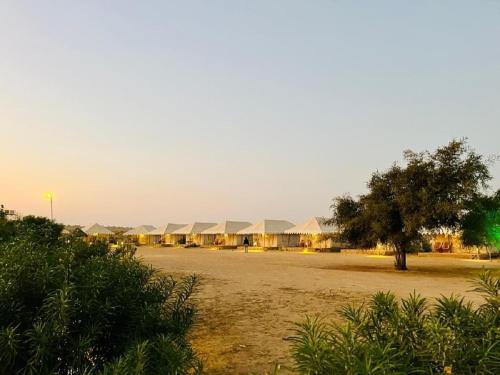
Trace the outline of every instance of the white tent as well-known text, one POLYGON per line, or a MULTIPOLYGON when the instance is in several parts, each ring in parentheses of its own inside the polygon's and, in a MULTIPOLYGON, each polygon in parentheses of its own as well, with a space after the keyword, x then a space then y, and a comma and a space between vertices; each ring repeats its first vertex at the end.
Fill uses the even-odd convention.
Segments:
POLYGON ((146 234, 151 231, 155 229, 155 227, 150 225, 142 225, 134 228, 124 233, 123 235, 133 239, 134 242, 140 245, 143 245, 147 244, 147 239, 146 234))
POLYGON ((181 228, 186 226, 186 224, 180 224, 168 223, 157 228, 147 233, 148 241, 151 244, 160 244, 162 243, 168 245, 174 245, 186 237, 182 234, 176 235, 172 233, 181 228))
POLYGON ((285 231, 295 226, 294 224, 285 220, 272 220, 266 219, 262 221, 239 231, 238 234, 253 235, 253 245, 268 248, 290 247, 294 247, 298 245, 299 236, 294 234, 286 234, 285 231))
POLYGON ((204 234, 235 234, 244 229, 253 225, 249 222, 231 221, 225 221, 207 229, 202 232, 204 234))
POLYGON ((299 245, 304 247, 319 248, 331 248, 333 245, 333 241, 332 236, 337 232, 334 226, 326 224, 325 219, 318 217, 313 217, 304 222, 285 231, 285 233, 299 235, 299 245))
POLYGON ((285 233, 292 234, 309 234, 313 235, 318 234, 332 234, 336 232, 334 226, 325 224, 325 219, 318 217, 313 217, 304 222, 289 229, 285 231, 285 233))
POLYGON ((203 245, 203 239, 202 232, 218 224, 217 223, 195 222, 174 231, 172 234, 175 235, 182 235, 186 236, 186 243, 193 243, 197 245, 203 245))
POLYGON ((97 235, 115 235, 112 231, 97 223, 95 223, 83 228, 83 230, 87 235, 99 236, 97 235))
POLYGON ((294 227, 294 224, 288 221, 284 220, 272 220, 266 219, 248 227, 243 229, 238 232, 240 234, 284 234, 287 229, 294 227))
POLYGON ((175 234, 183 234, 187 235, 192 234, 199 234, 208 229, 212 227, 218 225, 215 223, 195 222, 184 226, 173 232, 175 234))
POLYGON ((155 229, 155 227, 151 225, 143 225, 135 227, 124 233, 125 236, 135 236, 144 235, 151 231, 155 229))
POLYGON ((238 234, 239 231, 249 227, 252 225, 250 222, 232 221, 225 221, 207 229, 202 232, 202 244, 207 245, 209 244, 212 245, 230 247, 234 248, 243 244, 244 239, 246 235, 242 234, 238 234))
POLYGON ((168 224, 160 226, 157 228, 147 233, 149 235, 163 235, 170 234, 179 229, 186 226, 186 224, 180 224, 168 223, 168 224))

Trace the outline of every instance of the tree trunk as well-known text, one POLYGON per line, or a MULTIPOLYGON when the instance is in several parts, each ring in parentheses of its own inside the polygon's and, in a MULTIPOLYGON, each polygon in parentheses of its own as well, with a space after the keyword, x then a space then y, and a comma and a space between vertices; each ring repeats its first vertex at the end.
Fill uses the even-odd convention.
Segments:
POLYGON ((395 246, 396 250, 395 259, 396 257, 395 266, 396 270, 400 270, 403 271, 407 270, 406 261, 406 253, 404 245, 398 244, 396 245, 395 246))

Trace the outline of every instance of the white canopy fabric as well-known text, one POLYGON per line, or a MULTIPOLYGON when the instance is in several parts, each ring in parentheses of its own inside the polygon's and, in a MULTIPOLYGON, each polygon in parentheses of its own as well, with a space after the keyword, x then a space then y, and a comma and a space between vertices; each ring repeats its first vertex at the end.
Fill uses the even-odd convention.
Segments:
POLYGON ((172 232, 172 234, 199 234, 208 229, 218 224, 216 223, 195 222, 195 223, 190 224, 186 225, 179 229, 172 232))
POLYGON ((451 228, 442 226, 433 230, 423 229, 419 232, 422 234, 425 235, 434 235, 438 234, 445 235, 460 235, 461 231, 451 228))
POLYGON ((319 217, 313 217, 305 222, 296 226, 285 231, 285 233, 290 234, 318 234, 335 233, 335 227, 330 225, 325 224, 323 219, 319 217))
POLYGON ((128 236, 129 235, 138 235, 145 234, 155 229, 155 227, 151 225, 140 225, 142 226, 138 226, 124 233, 124 235, 128 236))
POLYGON ((165 225, 163 225, 147 233, 147 235, 161 235, 170 234, 179 229, 186 226, 186 224, 179 224, 169 223, 165 225))
POLYGON ((266 219, 249 227, 243 229, 238 232, 238 234, 283 234, 288 229, 294 227, 294 224, 288 221, 284 220, 270 220, 266 219))
POLYGON ((242 230, 251 226, 252 225, 250 222, 230 221, 225 221, 212 227, 207 229, 202 232, 204 234, 235 234, 242 230))
POLYGON ((100 235, 98 234, 105 235, 111 235, 115 234, 112 231, 97 223, 95 223, 83 228, 83 231, 88 235, 100 235))

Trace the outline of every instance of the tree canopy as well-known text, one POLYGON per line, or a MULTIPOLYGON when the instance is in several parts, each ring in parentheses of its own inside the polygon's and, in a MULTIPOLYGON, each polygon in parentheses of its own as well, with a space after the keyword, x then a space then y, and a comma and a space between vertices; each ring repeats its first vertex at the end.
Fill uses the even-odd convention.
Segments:
POLYGON ((392 244, 396 251, 396 269, 406 270, 406 252, 413 243, 421 240, 423 231, 444 227, 458 230, 468 203, 480 194, 491 178, 488 167, 488 162, 485 158, 469 148, 465 139, 455 140, 431 153, 427 151, 422 152, 404 151, 404 166, 394 163, 387 171, 373 173, 367 185, 369 192, 356 198, 346 195, 335 198, 332 206, 333 214, 330 223, 337 225, 342 239, 357 245, 367 247, 372 246, 379 242, 392 244))
POLYGON ((462 220, 461 229, 462 227, 462 240, 465 245, 474 246, 483 246, 500 248, 500 190, 490 196, 486 195, 479 196, 472 200, 469 204, 468 210, 462 220))

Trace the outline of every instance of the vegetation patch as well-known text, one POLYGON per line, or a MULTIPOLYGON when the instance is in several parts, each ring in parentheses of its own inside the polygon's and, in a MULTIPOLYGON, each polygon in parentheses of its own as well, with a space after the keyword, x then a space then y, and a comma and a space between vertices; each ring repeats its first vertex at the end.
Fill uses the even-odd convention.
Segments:
POLYGON ((484 296, 484 303, 477 307, 457 296, 441 297, 431 304, 428 300, 415 293, 400 301, 390 292, 379 292, 373 295, 367 304, 345 306, 339 310, 345 324, 329 324, 316 317, 307 317, 305 321, 296 325, 295 335, 291 337, 293 354, 297 370, 304 374, 438 374, 446 373, 467 374, 500 374, 500 279, 485 270, 475 283, 475 291, 484 296))
POLYGON ((46 219, 29 217, 13 222, 0 215, 0 318, 0 374, 180 374, 201 372, 201 364, 186 338, 195 316, 195 306, 190 302, 198 279, 192 276, 177 280, 141 263, 133 257, 134 249, 119 249, 110 251, 105 243, 88 244, 77 238, 59 239, 62 227, 46 219))

